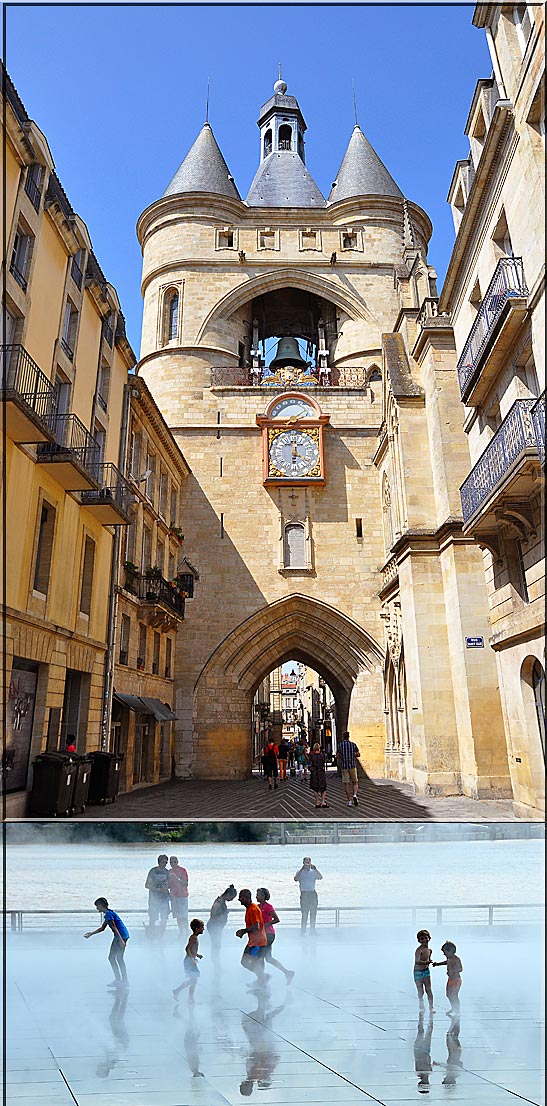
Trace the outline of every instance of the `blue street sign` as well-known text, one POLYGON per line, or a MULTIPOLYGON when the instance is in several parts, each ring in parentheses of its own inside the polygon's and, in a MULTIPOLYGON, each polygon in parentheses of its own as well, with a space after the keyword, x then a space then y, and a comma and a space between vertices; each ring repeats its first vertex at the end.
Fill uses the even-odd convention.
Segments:
POLYGON ((484 648, 484 637, 474 636, 476 637, 466 637, 465 640, 467 648, 484 648))

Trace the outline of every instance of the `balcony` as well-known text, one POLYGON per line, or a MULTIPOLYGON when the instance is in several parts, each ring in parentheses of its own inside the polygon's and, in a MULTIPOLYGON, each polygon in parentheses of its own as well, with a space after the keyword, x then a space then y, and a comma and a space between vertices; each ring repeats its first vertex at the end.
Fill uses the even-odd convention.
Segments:
POLYGON ((41 189, 28 169, 24 187, 25 188, 25 192, 29 198, 35 210, 39 211, 41 199, 41 189))
POLYGON ((61 347, 63 351, 69 360, 73 363, 74 357, 74 350, 67 340, 63 336, 61 339, 61 347))
POLYGON ((155 608, 163 608, 172 613, 179 619, 184 618, 185 606, 185 599, 180 593, 181 589, 172 585, 160 575, 149 576, 129 568, 125 567, 124 589, 146 604, 151 604, 150 616, 148 620, 150 625, 159 624, 164 618, 161 611, 157 612, 155 608))
POLYGON ((0 349, 2 365, 2 396, 7 435, 16 443, 36 443, 51 442, 53 438, 52 420, 56 412, 57 400, 56 392, 51 383, 22 345, 2 345, 0 349))
POLYGON ((545 467, 545 393, 543 393, 536 402, 532 408, 531 413, 536 439, 541 466, 545 467))
POLYGON ((500 514, 508 504, 509 499, 513 503, 528 503, 538 474, 540 448, 532 415, 539 402, 533 399, 522 399, 515 402, 477 463, 460 489, 465 533, 473 532, 476 537, 495 532, 499 526, 500 514))
POLYGON ((354 389, 365 389, 367 385, 367 367, 353 365, 322 368, 311 367, 306 370, 290 369, 281 369, 274 373, 264 367, 255 369, 233 366, 215 366, 211 368, 211 387, 244 387, 275 388, 279 391, 291 391, 295 388, 312 387, 336 387, 354 389))
POLYGON ((499 370, 527 311, 528 295, 521 258, 503 257, 498 263, 457 365, 461 396, 464 403, 470 406, 477 406, 483 401, 499 370))
POLYGON ((10 272, 25 294, 27 290, 27 279, 25 273, 21 271, 16 262, 17 261, 12 261, 10 265, 10 272))
POLYGON ((53 441, 37 445, 37 460, 52 477, 67 491, 83 491, 98 488, 97 473, 100 461, 100 447, 75 414, 54 415, 51 425, 53 441))
POLYGON ((132 491, 129 483, 122 475, 116 466, 110 463, 103 463, 96 466, 95 475, 99 488, 87 491, 82 491, 81 502, 103 525, 110 525, 129 524, 131 520, 131 513, 132 491))

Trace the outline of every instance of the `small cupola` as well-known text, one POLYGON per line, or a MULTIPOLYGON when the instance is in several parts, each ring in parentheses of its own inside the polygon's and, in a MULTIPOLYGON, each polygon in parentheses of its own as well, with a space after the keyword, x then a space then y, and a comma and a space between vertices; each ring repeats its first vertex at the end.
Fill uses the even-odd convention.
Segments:
POLYGON ((286 96, 287 84, 282 78, 280 65, 279 70, 279 78, 274 85, 274 96, 263 105, 258 122, 260 130, 260 162, 273 153, 291 151, 296 153, 305 165, 304 133, 306 125, 295 96, 286 96))

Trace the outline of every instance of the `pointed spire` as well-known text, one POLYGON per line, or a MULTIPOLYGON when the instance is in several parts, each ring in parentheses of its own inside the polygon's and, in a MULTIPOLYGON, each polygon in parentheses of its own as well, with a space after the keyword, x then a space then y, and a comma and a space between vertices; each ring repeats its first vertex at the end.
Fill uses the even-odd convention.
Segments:
POLYGON ((223 195, 240 200, 239 193, 211 129, 210 124, 206 121, 194 143, 163 194, 164 196, 197 191, 223 195))
POLYGON ((329 204, 355 196, 377 195, 403 198, 401 191, 357 124, 354 128, 337 176, 328 199, 329 204))

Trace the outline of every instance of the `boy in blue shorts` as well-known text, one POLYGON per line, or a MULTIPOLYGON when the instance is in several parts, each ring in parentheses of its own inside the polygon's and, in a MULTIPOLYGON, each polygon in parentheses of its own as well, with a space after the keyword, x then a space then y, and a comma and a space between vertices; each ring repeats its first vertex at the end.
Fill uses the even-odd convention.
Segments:
POLYGON ((103 923, 98 929, 83 934, 86 939, 96 934, 103 932, 107 927, 111 929, 113 936, 108 958, 115 978, 114 983, 109 986, 128 986, 126 969, 124 961, 124 956, 126 945, 129 935, 127 928, 118 914, 109 907, 107 899, 103 897, 99 897, 94 904, 98 912, 103 915, 103 923))
POLYGON ((430 967, 432 959, 432 952, 428 945, 431 938, 429 931, 425 930, 420 930, 417 934, 417 939, 419 944, 415 952, 413 977, 418 992, 420 1009, 422 1009, 424 1004, 424 991, 428 1000, 430 1012, 434 1014, 433 1003, 433 998, 430 974, 430 967))
POLYGON ((189 987, 189 992, 188 999, 189 1003, 193 1003, 195 987, 200 975, 199 969, 196 960, 203 958, 199 951, 199 937, 203 934, 205 926, 201 919, 191 919, 190 926, 191 933, 185 950, 184 969, 186 977, 186 981, 173 990, 173 996, 176 1002, 181 991, 189 987))

